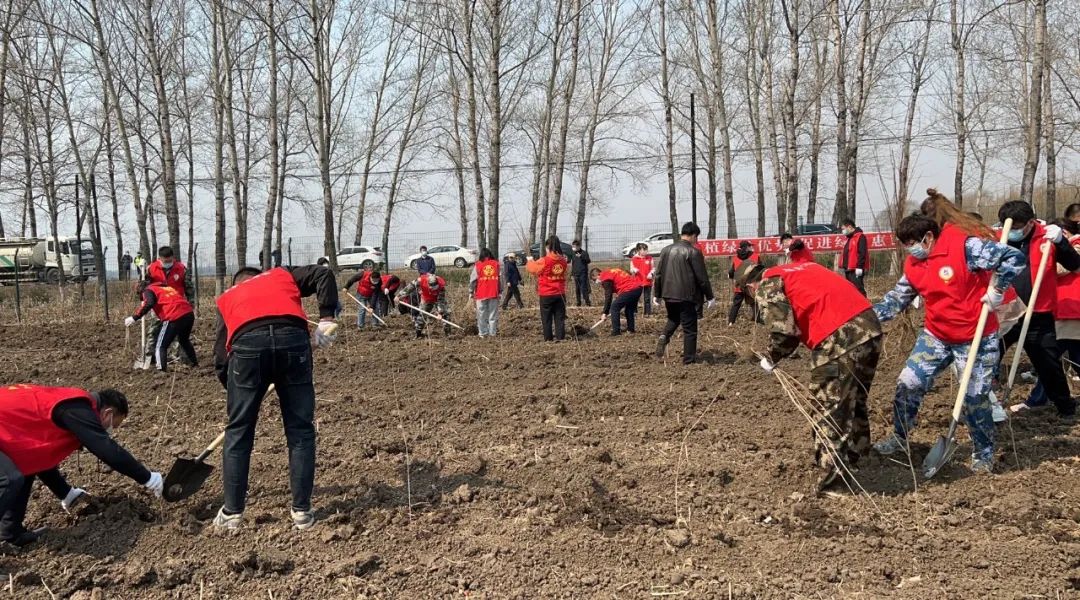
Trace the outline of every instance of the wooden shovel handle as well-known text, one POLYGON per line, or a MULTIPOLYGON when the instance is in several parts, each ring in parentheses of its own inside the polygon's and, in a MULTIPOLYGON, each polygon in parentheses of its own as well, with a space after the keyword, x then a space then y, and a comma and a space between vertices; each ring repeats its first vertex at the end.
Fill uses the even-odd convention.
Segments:
MULTIPOLYGON (((952 413, 953 424, 958 421, 962 412, 963 404, 975 362, 989 316, 990 306, 983 304, 981 310, 975 333, 968 352, 963 372, 959 383, 952 413)), ((1003 244, 1007 243, 1009 232, 1012 226, 1012 218, 1005 220, 1002 227, 999 243, 1003 244)), ((993 277, 988 288, 988 293, 994 289, 997 277, 993 277)))
MULTIPOLYGON (((225 431, 222 431, 207 447, 202 453, 195 458, 196 462, 204 462, 208 456, 216 450, 223 444, 225 437, 225 431)), ((275 385, 271 383, 267 390, 267 395, 275 390, 275 385)))
POLYGON ((1024 343, 1029 329, 1031 319, 1045 273, 1050 251, 1051 242, 1048 240, 1042 243, 1040 263, 1038 269, 1026 309, 1024 319, 1014 353, 1007 381, 1006 387, 1009 391, 1013 387, 1020 363, 1020 358, 1023 352, 1024 343))

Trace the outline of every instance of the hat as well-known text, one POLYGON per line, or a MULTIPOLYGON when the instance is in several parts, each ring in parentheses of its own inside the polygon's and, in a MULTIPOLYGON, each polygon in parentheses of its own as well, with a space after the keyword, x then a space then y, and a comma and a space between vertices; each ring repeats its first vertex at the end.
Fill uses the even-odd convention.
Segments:
POLYGON ((760 280, 764 269, 761 265, 746 261, 736 270, 734 280, 736 286, 742 287, 748 283, 752 283, 760 280))

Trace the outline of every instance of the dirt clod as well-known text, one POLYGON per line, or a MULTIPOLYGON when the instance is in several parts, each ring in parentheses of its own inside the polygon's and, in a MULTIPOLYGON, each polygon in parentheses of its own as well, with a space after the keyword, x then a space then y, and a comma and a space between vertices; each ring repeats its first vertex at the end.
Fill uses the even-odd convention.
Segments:
POLYGON ((680 529, 670 529, 665 531, 665 538, 668 543, 675 548, 684 548, 690 545, 691 541, 691 535, 686 530, 680 529))

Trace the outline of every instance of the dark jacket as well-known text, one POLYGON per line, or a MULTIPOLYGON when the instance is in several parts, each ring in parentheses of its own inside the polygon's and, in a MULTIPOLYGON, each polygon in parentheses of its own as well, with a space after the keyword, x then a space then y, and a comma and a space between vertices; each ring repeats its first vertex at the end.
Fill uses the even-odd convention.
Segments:
POLYGON ((436 271, 436 265, 433 257, 429 256, 423 256, 415 260, 417 272, 422 275, 425 274, 434 274, 436 271))
POLYGON ((128 254, 124 254, 121 258, 121 269, 126 270, 130 270, 132 263, 132 257, 128 254))
POLYGON ((861 228, 855 228, 853 234, 847 238, 841 256, 841 268, 846 271, 853 271, 857 269, 867 270, 868 248, 867 238, 861 228), (855 238, 855 234, 863 234, 858 237, 857 244, 857 252, 855 264, 849 264, 850 246, 855 238))
POLYGON ((576 276, 587 275, 589 266, 591 263, 591 258, 586 250, 582 249, 575 252, 572 252, 570 256, 572 274, 576 276))
POLYGON ((503 264, 505 275, 505 281, 508 285, 515 286, 520 285, 522 278, 518 266, 515 261, 508 259, 504 259, 503 264))
POLYGON ((661 251, 653 282, 653 296, 667 300, 700 302, 704 300, 712 300, 714 296, 708 276, 703 255, 697 247, 684 240, 680 239, 661 251))

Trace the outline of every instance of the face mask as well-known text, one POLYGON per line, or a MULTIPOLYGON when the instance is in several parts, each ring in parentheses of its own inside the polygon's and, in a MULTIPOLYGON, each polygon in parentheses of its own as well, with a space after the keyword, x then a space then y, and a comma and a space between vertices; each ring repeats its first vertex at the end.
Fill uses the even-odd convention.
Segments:
POLYGON ((164 262, 163 260, 162 265, 164 269, 169 269, 173 266, 174 262, 164 262))
POLYGON ((927 242, 925 235, 921 242, 919 242, 904 248, 911 256, 917 260, 925 260, 930 255, 929 245, 927 242))
POLYGON ((422 257, 426 257, 428 254, 429 253, 425 250, 424 250, 420 253, 422 257))
POLYGON ((785 256, 789 256, 791 252, 791 251, 790 247, 786 247, 785 246, 784 251, 785 256))
POLYGON ((108 419, 108 423, 107 425, 103 419, 102 423, 103 427, 108 435, 112 438, 114 426, 114 420, 113 415, 114 414, 110 413, 108 419))
POLYGON ((845 236, 852 236, 854 232, 854 230, 850 229, 845 229, 843 232, 845 236))
POLYGON ((1008 234, 1008 241, 1013 242, 1017 242, 1022 241, 1025 235, 1024 228, 1020 229, 1015 229, 1011 230, 1008 234))

